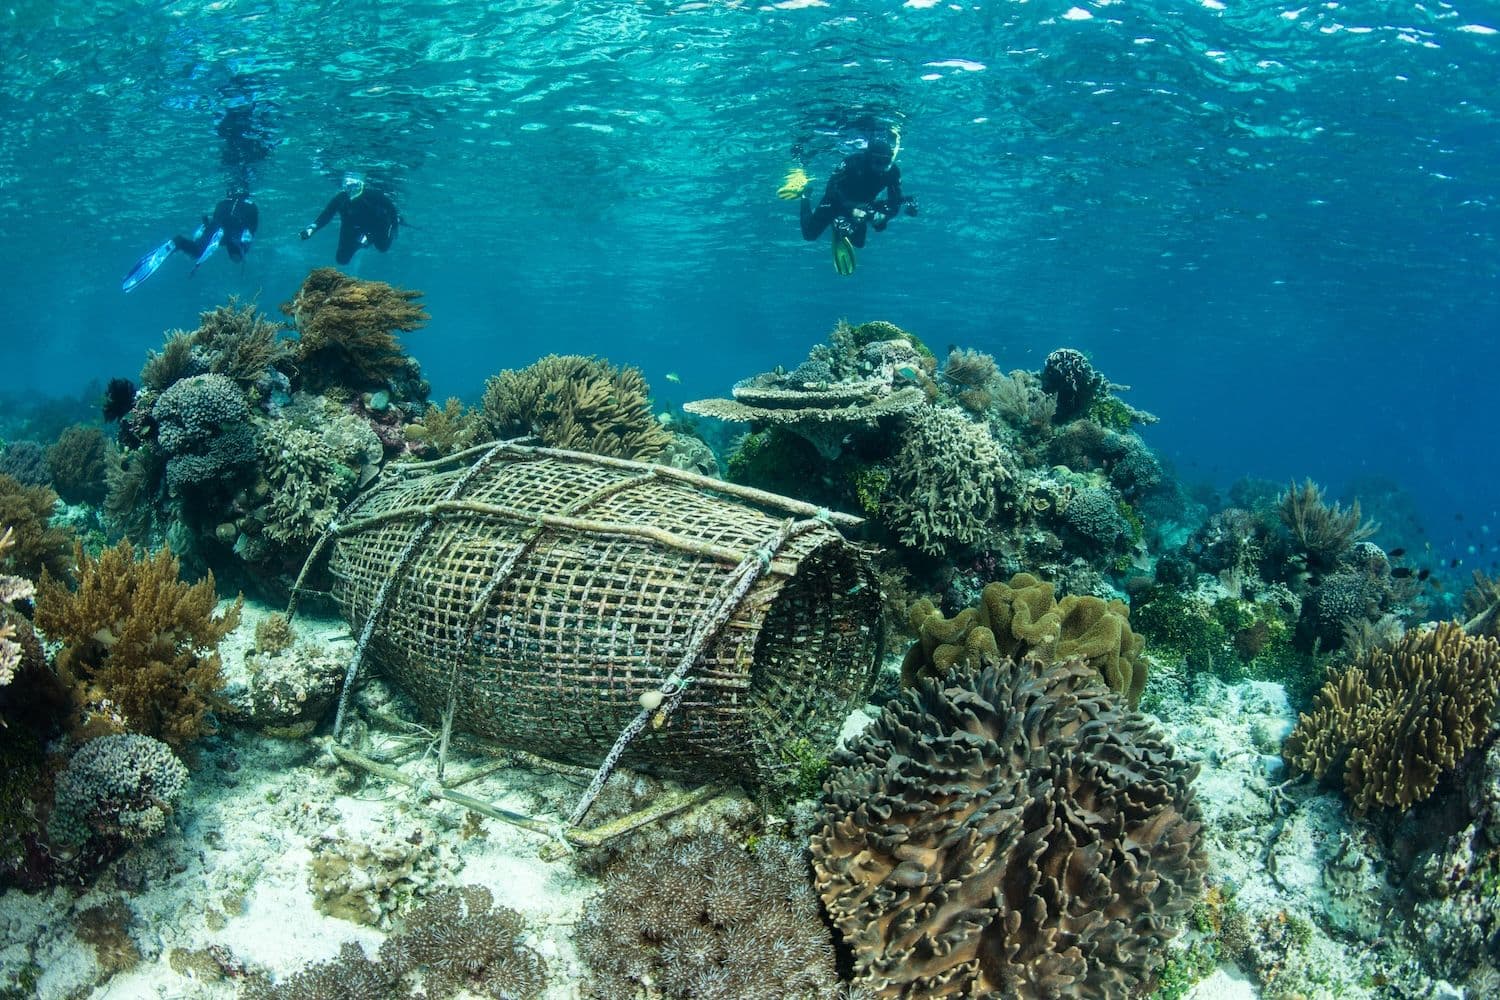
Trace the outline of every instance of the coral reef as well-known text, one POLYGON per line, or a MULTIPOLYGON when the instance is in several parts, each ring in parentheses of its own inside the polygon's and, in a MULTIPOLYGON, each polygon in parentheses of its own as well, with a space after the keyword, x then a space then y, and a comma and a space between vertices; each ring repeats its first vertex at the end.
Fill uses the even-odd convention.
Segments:
POLYGON ((715 834, 678 844, 657 843, 626 855, 605 873, 603 894, 586 907, 576 938, 578 949, 594 975, 587 995, 604 999, 635 996, 641 988, 654 988, 659 996, 681 1000, 775 1000, 786 997, 831 999, 838 995, 833 950, 804 873, 800 852, 789 843, 762 838, 749 851, 715 834))
POLYGON ((309 547, 325 529, 352 494, 359 482, 359 472, 345 463, 325 435, 297 426, 288 421, 275 421, 267 424, 260 438, 261 472, 269 488, 266 501, 258 512, 265 536, 276 544, 309 547))
MULTIPOLYGON (((7 606, 17 601, 30 600, 35 596, 35 587, 32 581, 10 574, 0 574, 0 685, 9 684, 22 667, 25 650, 18 638, 19 626, 14 621, 8 620, 10 612, 7 606)), ((14 545, 13 529, 7 526, 0 533, 0 566, 4 565, 6 555, 14 545)))
POLYGON ((483 430, 479 410, 466 410, 458 397, 448 397, 441 408, 435 404, 429 404, 425 414, 417 421, 407 425, 405 431, 408 438, 419 440, 437 457, 453 454, 478 442, 483 430))
POLYGON ((1016 478, 1012 459, 981 425, 975 424, 954 409, 924 408, 909 415, 903 445, 892 461, 890 483, 879 513, 904 544, 936 557, 958 547, 980 544, 995 525, 1001 506, 1014 506, 1014 499, 1003 494, 1016 478))
POLYGON ((73 425, 64 431, 57 441, 47 449, 46 458, 51 475, 52 486, 63 500, 72 504, 98 504, 105 498, 107 473, 112 461, 111 446, 101 429, 91 425, 73 425))
POLYGON ((993 356, 975 350, 954 348, 950 352, 942 372, 942 378, 947 384, 956 402, 971 413, 981 414, 986 412, 993 401, 993 394, 988 386, 997 376, 997 368, 993 356))
POLYGON ((1362 521, 1359 503, 1356 499, 1348 510, 1337 504, 1324 503, 1322 489, 1309 478, 1300 487, 1294 482, 1279 500, 1278 514, 1295 541, 1296 549, 1305 557, 1308 568, 1314 571, 1324 571, 1334 568, 1354 544, 1372 536, 1379 527, 1372 522, 1362 521))
POLYGON ((1027 658, 922 681, 837 756, 827 785, 824 824, 811 840, 816 883, 829 915, 853 953, 856 984, 875 997, 1060 996, 1126 996, 1151 984, 1162 963, 1162 946, 1197 898, 1205 863, 1200 849, 1198 815, 1190 785, 1195 772, 1142 715, 1120 709, 1091 668, 1077 661, 1054 665, 1027 658))
POLYGON ((179 580, 179 561, 167 550, 137 558, 135 547, 124 540, 95 559, 78 547, 79 585, 75 592, 47 574, 38 586, 35 621, 38 629, 62 646, 55 661, 59 675, 72 686, 81 714, 76 723, 86 732, 134 731, 155 737, 178 748, 212 730, 209 714, 217 704, 222 681, 217 643, 238 624, 242 599, 216 615, 217 596, 212 574, 192 586, 179 580))
POLYGON ((443 870, 443 860, 438 843, 418 831, 406 835, 385 827, 374 834, 351 840, 340 831, 326 831, 314 846, 309 868, 309 884, 315 908, 325 914, 369 926, 390 927, 398 910, 416 897, 433 895, 443 870))
POLYGON ((291 349, 305 389, 317 390, 339 385, 355 389, 378 389, 398 378, 409 363, 392 331, 411 332, 423 327, 431 317, 414 302, 423 294, 419 291, 398 289, 387 284, 350 277, 332 268, 317 268, 309 274, 292 300, 281 306, 298 335, 291 349))
POLYGON ((100 737, 84 744, 72 757, 56 781, 55 808, 48 828, 55 843, 79 846, 92 837, 133 842, 145 841, 163 832, 169 814, 183 795, 188 781, 187 769, 166 744, 135 732, 100 737))
POLYGON ((45 450, 39 442, 27 440, 11 441, 0 455, 0 476, 5 476, 24 486, 34 486, 45 485, 50 482, 51 471, 47 463, 45 450))
POLYGON ((73 568, 72 552, 75 540, 73 532, 50 523, 57 497, 52 490, 44 486, 25 486, 8 476, 0 475, 0 525, 5 525, 11 532, 11 545, 0 561, 0 568, 32 580, 38 580, 45 571, 58 579, 71 579, 73 568))
POLYGON ((1040 377, 1040 387, 1056 399, 1056 420, 1067 421, 1084 414, 1099 397, 1108 392, 1110 387, 1107 379, 1095 369, 1081 352, 1070 348, 1054 350, 1046 359, 1040 377))
POLYGON ((257 456, 255 431, 249 419, 249 410, 244 397, 233 381, 224 375, 206 374, 186 377, 174 383, 157 398, 151 410, 157 429, 157 440, 166 456, 165 477, 168 487, 175 493, 198 489, 216 489, 235 478, 254 462, 257 456))
POLYGON ((536 436, 546 446, 641 460, 654 459, 672 439, 670 433, 660 426, 651 413, 648 386, 639 370, 628 366, 617 368, 598 358, 576 355, 549 355, 523 369, 502 372, 488 379, 479 415, 487 435, 498 438, 536 436))
POLYGON ((1468 752, 1489 734, 1495 702, 1500 690, 1500 640, 1468 636, 1458 623, 1440 623, 1434 628, 1409 631, 1391 650, 1377 649, 1330 678, 1287 741, 1282 752, 1291 769, 1341 785, 1359 816, 1378 806, 1405 809, 1431 795, 1441 775, 1453 770, 1468 752))
POLYGON ((540 955, 523 943, 524 921, 514 910, 494 904, 490 891, 477 885, 444 891, 406 916, 403 930, 387 938, 376 960, 370 960, 358 944, 345 941, 336 960, 314 964, 275 986, 261 976, 252 976, 247 983, 243 1000, 372 1000, 383 997, 421 996, 429 1000, 447 1000, 465 991, 496 1000, 534 1000, 546 987, 546 966, 540 955), (421 992, 412 992, 419 978, 421 992))
POLYGON ((909 648, 902 665, 903 682, 912 686, 922 677, 944 677, 956 666, 973 667, 1030 656, 1050 663, 1079 657, 1093 667, 1113 691, 1126 697, 1132 707, 1139 701, 1147 675, 1143 638, 1131 632, 1128 608, 1121 602, 1071 594, 1057 601, 1053 584, 1021 572, 1006 583, 994 582, 984 587, 979 604, 945 620, 928 599, 919 600, 911 609, 908 619, 919 640, 909 648))

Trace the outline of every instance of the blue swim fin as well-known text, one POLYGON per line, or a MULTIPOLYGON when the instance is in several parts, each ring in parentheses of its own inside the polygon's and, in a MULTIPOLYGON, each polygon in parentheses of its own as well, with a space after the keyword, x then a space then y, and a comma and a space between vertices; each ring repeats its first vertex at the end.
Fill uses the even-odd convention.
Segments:
POLYGON ((175 242, 169 239, 140 259, 134 266, 122 282, 122 292, 128 292, 151 276, 176 249, 175 242))
POLYGON ((221 243, 223 235, 223 228, 215 228, 210 238, 194 262, 190 275, 196 272, 197 268, 217 250, 221 243))

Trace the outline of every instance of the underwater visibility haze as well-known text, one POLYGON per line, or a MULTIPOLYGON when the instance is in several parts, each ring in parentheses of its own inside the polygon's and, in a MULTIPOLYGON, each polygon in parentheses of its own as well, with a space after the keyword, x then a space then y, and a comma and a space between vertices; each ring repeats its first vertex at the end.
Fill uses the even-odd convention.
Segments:
POLYGON ((133 996, 321 1000, 346 996, 639 997, 1435 997, 1500 995, 1500 464, 1495 448, 1500 321, 1500 5, 1490 2, 1079 0, 683 2, 67 1, 0 8, 0 534, 0 665, 0 997, 133 996), (807 239, 800 228, 833 174, 879 161, 888 142, 906 204, 862 203, 807 239), (586 823, 653 812, 662 829, 600 844, 586 823), (363 243, 335 210, 374 212, 363 243))

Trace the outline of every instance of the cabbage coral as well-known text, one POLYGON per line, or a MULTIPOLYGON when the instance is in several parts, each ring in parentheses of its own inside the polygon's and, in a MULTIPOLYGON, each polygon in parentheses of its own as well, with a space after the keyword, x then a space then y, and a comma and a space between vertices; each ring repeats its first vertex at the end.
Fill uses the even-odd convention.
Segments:
POLYGON ((827 783, 823 825, 810 841, 817 887, 832 922, 852 952, 856 987, 877 998, 1068 997, 1124 998, 1148 990, 1163 961, 1162 946, 1197 898, 1204 868, 1199 817, 1190 784, 1195 772, 1143 715, 1122 709, 1091 668, 1077 661, 1054 665, 1030 658, 977 669, 959 668, 941 680, 924 679, 836 757, 827 783))

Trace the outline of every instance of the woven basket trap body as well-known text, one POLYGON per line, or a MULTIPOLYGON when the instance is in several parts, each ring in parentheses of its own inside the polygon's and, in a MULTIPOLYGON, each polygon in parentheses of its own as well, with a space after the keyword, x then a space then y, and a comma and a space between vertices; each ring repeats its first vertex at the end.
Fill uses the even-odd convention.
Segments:
MULTIPOLYGON (((360 504, 357 519, 379 522, 337 540, 330 559, 335 599, 357 632, 363 627, 381 585, 399 562, 420 517, 397 514, 448 498, 463 475, 471 475, 454 509, 444 509, 392 590, 367 652, 372 661, 435 719, 453 703, 456 728, 555 759, 596 765, 641 708, 641 695, 657 689, 682 659, 696 624, 722 605, 728 578, 788 522, 790 514, 642 471, 648 467, 571 453, 503 455, 477 471, 461 468, 381 483, 360 504)), ((774 782, 788 767, 787 747, 804 738, 820 753, 829 750, 848 711, 868 693, 879 657, 879 591, 867 556, 830 525, 818 521, 789 538, 694 663, 680 707, 633 742, 624 761, 684 776, 774 782)))

